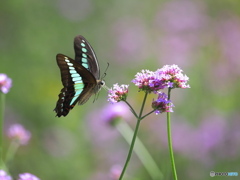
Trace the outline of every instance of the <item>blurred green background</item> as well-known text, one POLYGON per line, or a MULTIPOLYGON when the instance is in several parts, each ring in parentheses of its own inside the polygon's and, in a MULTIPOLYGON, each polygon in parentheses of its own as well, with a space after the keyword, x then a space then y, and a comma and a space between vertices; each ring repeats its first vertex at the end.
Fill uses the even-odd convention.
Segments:
MULTIPOLYGON (((56 63, 55 57, 57 53, 62 53, 74 58, 73 39, 76 35, 81 34, 90 42, 96 53, 103 73, 109 62, 110 64, 105 79, 107 86, 111 87, 113 83, 130 84, 128 100, 138 110, 143 94, 130 82, 141 69, 148 69, 154 71, 166 64, 176 64, 180 66, 190 79, 191 89, 173 89, 172 100, 175 106, 172 116, 173 140, 175 152, 176 163, 179 179, 212 179, 209 175, 210 171, 221 172, 240 172, 240 140, 239 102, 240 82, 240 1, 236 0, 226 1, 222 0, 214 1, 200 0, 140 1, 132 0, 112 1, 82 0, 56 0, 48 1, 13 0, 0 2, 0 52, 1 58, 0 73, 6 73, 13 81, 13 86, 7 95, 6 102, 5 124, 6 128, 15 123, 22 123, 32 134, 32 138, 28 145, 20 147, 13 162, 8 165, 10 172, 13 176, 23 172, 29 172, 44 180, 67 180, 106 180, 111 179, 111 169, 117 165, 123 166, 129 146, 115 128, 108 125, 104 119, 103 109, 108 107, 107 92, 102 90, 97 101, 92 104, 93 98, 83 106, 76 106, 67 117, 56 118, 53 111, 62 85, 59 70, 56 63)), ((167 145, 166 126, 166 113, 157 116, 153 114, 142 122, 139 132, 139 136, 150 152, 165 175, 165 179, 172 179, 167 145)), ((134 154, 127 172, 126 179, 148 180, 150 178, 144 167, 134 154)), ((131 115, 128 122, 133 128, 136 121, 131 115)), ((151 109, 151 96, 146 112, 151 109)), ((6 137, 5 152, 9 145, 6 137)))

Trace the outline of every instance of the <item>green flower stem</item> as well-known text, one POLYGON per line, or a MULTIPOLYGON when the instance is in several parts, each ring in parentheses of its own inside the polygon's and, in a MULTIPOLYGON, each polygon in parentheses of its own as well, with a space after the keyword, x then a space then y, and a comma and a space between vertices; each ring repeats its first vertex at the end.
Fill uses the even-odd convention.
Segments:
POLYGON ((137 119, 138 117, 138 116, 135 111, 129 103, 125 100, 124 101, 129 107, 131 111, 134 115, 137 119))
POLYGON ((121 174, 119 180, 122 180, 124 174, 128 165, 129 161, 130 161, 133 149, 137 135, 137 134, 141 120, 139 119, 138 119, 135 129, 132 140, 128 154, 126 161, 121 174))
POLYGON ((5 103, 5 94, 0 92, 1 96, 1 105, 0 110, 1 108, 0 112, 1 110, 0 121, 0 168, 5 168, 5 166, 3 160, 3 129, 4 119, 5 103))
MULTIPOLYGON (((136 139, 134 151, 142 163, 153 180, 159 180, 163 179, 163 175, 154 160, 149 153, 146 148, 142 143, 138 137, 136 137, 136 139)), ((129 125, 124 121, 122 121, 116 125, 116 127, 121 134, 130 145, 131 143, 131 142, 129 138, 133 136, 133 131, 129 125)))
POLYGON ((122 180, 123 177, 129 162, 131 158, 132 153, 136 139, 137 135, 141 120, 141 118, 145 104, 147 97, 148 93, 145 93, 144 99, 143 100, 142 107, 141 107, 139 115, 137 119, 137 123, 135 128, 132 140, 128 154, 126 161, 121 174, 119 180, 122 180))
MULTIPOLYGON (((175 164, 173 151, 172 144, 171 128, 171 123, 170 112, 167 112, 167 123, 168 139, 168 144, 169 148, 170 156, 171 161, 172 169, 174 180, 175 180, 179 179, 177 178, 177 174, 175 164)), ((171 88, 169 88, 168 91, 168 100, 170 100, 170 96, 171 88)))
POLYGON ((155 110, 156 109, 153 110, 145 115, 141 117, 141 121, 143 119, 154 112, 155 110))
POLYGON ((171 89, 173 88, 168 88, 168 100, 170 100, 171 93, 171 89))
POLYGON ((143 100, 142 107, 141 107, 138 119, 142 120, 141 119, 142 115, 145 104, 147 98, 148 92, 147 94, 146 92, 143 100))
POLYGON ((18 141, 14 140, 13 140, 10 145, 7 152, 6 159, 5 161, 7 165, 11 162, 15 155, 17 150, 18 150, 18 149, 20 145, 18 141))

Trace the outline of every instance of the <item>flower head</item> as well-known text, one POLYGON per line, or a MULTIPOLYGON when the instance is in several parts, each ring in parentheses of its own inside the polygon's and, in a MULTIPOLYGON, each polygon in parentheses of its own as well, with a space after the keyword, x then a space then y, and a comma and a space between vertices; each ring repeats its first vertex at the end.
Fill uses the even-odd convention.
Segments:
POLYGON ((5 94, 9 92, 9 88, 10 89, 12 85, 12 81, 11 78, 10 78, 5 74, 0 74, 0 91, 5 94))
POLYGON ((21 144, 22 145, 26 145, 30 139, 31 137, 31 133, 27 130, 20 124, 15 124, 13 125, 9 128, 7 133, 8 137, 15 140, 21 144))
POLYGON ((155 109, 155 113, 157 114, 165 112, 173 112, 172 108, 174 105, 170 102, 172 101, 168 100, 168 96, 164 93, 163 92, 159 92, 158 95, 158 96, 157 100, 153 100, 152 104, 152 108, 155 109))
POLYGON ((190 88, 190 86, 186 84, 189 79, 187 76, 182 74, 182 70, 176 65, 165 65, 164 67, 154 72, 147 70, 143 70, 135 75, 135 77, 132 81, 135 85, 139 87, 139 89, 149 93, 153 92, 156 93, 160 90, 166 88, 190 88))
POLYGON ((17 180, 41 180, 39 178, 34 175, 33 175, 29 173, 22 173, 24 174, 19 174, 19 179, 17 180))
POLYGON ((190 88, 190 87, 187 83, 189 79, 186 75, 183 75, 183 70, 178 67, 178 66, 174 64, 172 65, 167 65, 163 66, 163 68, 157 70, 156 72, 163 82, 165 82, 165 86, 167 87, 174 88, 190 88))
POLYGON ((164 87, 160 77, 156 73, 149 70, 142 70, 142 71, 137 73, 132 81, 135 85, 139 87, 140 90, 150 93, 153 91, 158 91, 159 89, 163 89, 164 87))
POLYGON ((113 89, 112 87, 108 92, 108 101, 112 103, 116 103, 123 100, 126 100, 128 92, 128 89, 129 85, 124 85, 124 84, 119 86, 117 82, 116 84, 113 85, 113 89))
POLYGON ((4 170, 0 170, 0 180, 12 180, 11 176, 7 175, 7 174, 4 170))

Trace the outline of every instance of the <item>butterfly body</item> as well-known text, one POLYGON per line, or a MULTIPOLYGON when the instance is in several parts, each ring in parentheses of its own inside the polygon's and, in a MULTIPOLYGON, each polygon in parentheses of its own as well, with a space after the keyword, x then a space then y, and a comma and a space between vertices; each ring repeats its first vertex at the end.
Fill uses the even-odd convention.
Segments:
POLYGON ((100 72, 98 63, 97 58, 91 46, 84 37, 79 35, 75 37, 74 41, 75 59, 74 60, 67 56, 62 54, 57 54, 56 58, 58 66, 59 66, 61 74, 61 78, 63 87, 59 95, 59 98, 57 102, 56 107, 54 110, 57 114, 55 115, 59 117, 66 116, 69 112, 77 103, 81 105, 88 101, 88 100, 92 95, 97 93, 101 88, 104 83, 100 78, 100 72))

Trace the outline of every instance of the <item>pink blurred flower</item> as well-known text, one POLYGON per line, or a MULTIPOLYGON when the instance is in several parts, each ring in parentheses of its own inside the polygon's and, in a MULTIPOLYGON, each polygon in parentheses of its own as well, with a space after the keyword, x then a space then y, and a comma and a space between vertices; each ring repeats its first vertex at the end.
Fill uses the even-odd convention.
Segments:
POLYGON ((5 94, 8 93, 12 85, 12 80, 5 74, 0 74, 0 91, 5 94))
POLYGON ((130 118, 132 116, 128 106, 124 103, 123 102, 119 102, 119 103, 112 104, 108 104, 104 106, 100 109, 90 114, 87 121, 89 125, 89 133, 93 136, 91 139, 92 143, 100 147, 103 146, 103 148, 105 148, 105 144, 115 143, 116 138, 120 137, 119 136, 119 132, 115 128, 111 127, 115 124, 115 121, 120 119, 128 121, 130 118))
POLYGON ((14 124, 8 129, 7 133, 8 137, 12 139, 17 141, 18 142, 22 145, 24 145, 28 144, 29 141, 31 137, 31 133, 27 130, 20 124, 14 124))
POLYGON ((11 176, 7 175, 7 174, 4 170, 0 170, 0 180, 12 180, 11 176))
POLYGON ((128 106, 124 103, 121 102, 121 103, 114 104, 108 105, 103 108, 101 113, 102 115, 100 116, 102 121, 112 125, 112 120, 113 122, 116 118, 120 118, 124 120, 130 119, 129 118, 130 114, 130 110, 128 106))
POLYGON ((111 167, 113 168, 110 169, 110 175, 109 175, 111 179, 112 180, 118 180, 120 176, 122 171, 122 167, 119 165, 115 165, 111 167))
POLYGON ((39 178, 34 175, 33 175, 29 173, 22 173, 24 174, 19 174, 19 179, 17 180, 41 180, 39 178))

